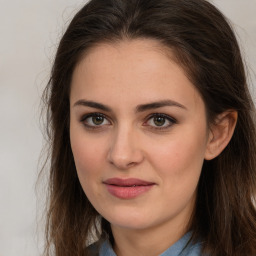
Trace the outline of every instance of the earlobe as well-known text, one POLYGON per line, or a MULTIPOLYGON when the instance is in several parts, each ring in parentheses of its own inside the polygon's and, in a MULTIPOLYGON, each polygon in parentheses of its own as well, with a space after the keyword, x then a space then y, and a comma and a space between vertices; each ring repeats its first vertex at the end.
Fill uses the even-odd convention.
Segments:
POLYGON ((237 111, 232 110, 228 110, 218 115, 213 124, 211 124, 210 129, 205 156, 205 160, 210 160, 216 157, 223 151, 230 141, 233 135, 237 121, 238 116, 237 111))

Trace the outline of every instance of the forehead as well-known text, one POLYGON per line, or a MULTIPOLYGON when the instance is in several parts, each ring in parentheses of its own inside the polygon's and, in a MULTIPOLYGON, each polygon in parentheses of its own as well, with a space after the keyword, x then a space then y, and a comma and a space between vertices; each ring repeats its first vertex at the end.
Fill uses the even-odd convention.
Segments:
POLYGON ((111 44, 100 44, 91 49, 82 59, 75 69, 73 75, 71 86, 71 100, 78 97, 91 98, 94 100, 106 100, 107 97, 109 102, 113 102, 117 100, 122 104, 128 101, 153 101, 169 97, 186 104, 197 103, 199 95, 194 86, 187 77, 182 67, 174 61, 175 58, 172 52, 155 40, 141 39, 139 40, 129 40, 111 44))
POLYGON ((103 72, 101 76, 115 73, 116 76, 123 74, 119 71, 125 71, 126 75, 137 70, 137 74, 152 71, 159 71, 160 65, 167 61, 174 61, 174 55, 170 49, 167 49, 167 47, 162 45, 158 41, 150 39, 144 39, 130 40, 126 40, 109 43, 104 43, 98 44, 91 48, 83 57, 76 67, 74 74, 81 68, 85 70, 81 71, 83 72, 87 69, 86 75, 93 75, 92 69, 93 71, 100 70, 103 72), (132 69, 136 66, 136 70, 132 69))

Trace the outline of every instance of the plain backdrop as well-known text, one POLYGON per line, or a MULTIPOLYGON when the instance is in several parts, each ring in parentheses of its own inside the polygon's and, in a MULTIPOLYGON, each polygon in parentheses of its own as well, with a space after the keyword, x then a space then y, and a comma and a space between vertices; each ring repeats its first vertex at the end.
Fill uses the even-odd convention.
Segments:
MULTIPOLYGON (((76 12, 86 1, 76 0, 0 0, 1 7, 0 12, 0 256, 39 256, 43 246, 42 231, 42 224, 37 217, 41 215, 44 195, 41 191, 36 198, 35 186, 39 169, 38 163, 41 149, 44 142, 39 122, 40 108, 40 97, 49 77, 49 73, 58 42, 65 28, 76 12)), ((256 83, 255 75, 256 67, 256 0, 214 0, 213 3, 220 8, 231 21, 238 35, 244 57, 247 62, 251 78, 251 89, 254 96, 256 83)))

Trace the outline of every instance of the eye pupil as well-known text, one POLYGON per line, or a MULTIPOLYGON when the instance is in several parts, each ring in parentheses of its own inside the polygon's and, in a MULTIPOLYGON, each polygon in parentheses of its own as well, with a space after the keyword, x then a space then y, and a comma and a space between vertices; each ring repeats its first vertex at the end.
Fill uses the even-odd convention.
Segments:
POLYGON ((163 117, 154 117, 154 124, 157 126, 163 126, 165 123, 165 118, 163 117))
POLYGON ((95 116, 91 118, 93 119, 92 120, 95 125, 99 125, 103 123, 104 121, 104 117, 100 116, 95 116))

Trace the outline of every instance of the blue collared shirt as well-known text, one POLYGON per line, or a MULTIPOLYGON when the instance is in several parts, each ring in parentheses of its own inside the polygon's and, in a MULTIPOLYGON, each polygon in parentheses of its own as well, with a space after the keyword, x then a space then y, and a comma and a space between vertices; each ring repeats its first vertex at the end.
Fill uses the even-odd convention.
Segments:
MULTIPOLYGON (((161 254, 158 256, 201 256, 201 245, 200 243, 194 244, 189 243, 187 246, 187 242, 188 244, 190 237, 191 239, 191 233, 186 233, 183 237, 161 254)), ((99 256, 117 256, 113 250, 109 242, 108 241, 104 241, 101 245, 99 253, 99 256)))

